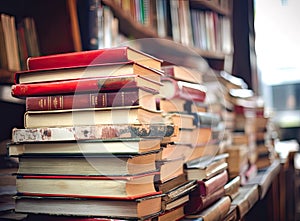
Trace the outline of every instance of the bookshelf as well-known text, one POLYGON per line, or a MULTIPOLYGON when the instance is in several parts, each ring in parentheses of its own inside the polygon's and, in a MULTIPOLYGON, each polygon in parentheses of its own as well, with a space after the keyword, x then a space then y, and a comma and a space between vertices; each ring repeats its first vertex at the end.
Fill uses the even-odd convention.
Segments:
MULTIPOLYGON (((85 27, 87 23, 86 18, 91 15, 87 4, 92 4, 94 1, 68 0, 48 0, 44 1, 32 0, 10 1, 0 0, 0 13, 4 13, 15 17, 16 24, 26 17, 32 17, 36 26, 37 38, 40 51, 40 55, 44 55, 68 52, 86 50, 83 46, 88 40, 90 28, 85 27)), ((126 11, 121 4, 128 1, 116 1, 102 0, 101 4, 108 7, 111 11, 118 24, 117 26, 118 32, 125 36, 126 39, 160 38, 176 42, 194 51, 200 56, 204 58, 213 69, 222 70, 226 59, 232 57, 233 51, 232 38, 231 40, 232 33, 231 26, 227 31, 230 44, 230 49, 226 51, 205 49, 199 47, 200 43, 194 36, 188 36, 191 38, 177 42, 172 33, 175 26, 170 17, 170 3, 166 2, 168 11, 164 23, 166 23, 167 28, 165 36, 161 36, 158 24, 158 13, 157 9, 152 9, 157 6, 159 1, 143 1, 148 6, 152 8, 148 9, 149 17, 153 20, 150 25, 142 24, 133 17, 131 12, 126 11), (191 43, 186 44, 187 41, 191 43)), ((231 0, 213 1, 199 0, 182 1, 189 4, 182 6, 186 9, 180 13, 187 13, 187 20, 192 19, 191 11, 202 13, 211 12, 215 17, 228 19, 231 24, 232 11, 231 0)), ((4 66, 0 70, 0 83, 13 83, 13 70, 8 70, 4 66)), ((187 23, 190 27, 184 27, 183 31, 188 30, 190 34, 195 35, 195 27, 193 27, 198 21, 187 23)), ((26 63, 21 69, 25 69, 26 63)))

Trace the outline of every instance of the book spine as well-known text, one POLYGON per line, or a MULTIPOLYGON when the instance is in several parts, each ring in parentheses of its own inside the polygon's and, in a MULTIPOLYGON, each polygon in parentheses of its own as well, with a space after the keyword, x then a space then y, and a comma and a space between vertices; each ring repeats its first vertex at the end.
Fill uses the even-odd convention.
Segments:
POLYGON ((205 181, 200 181, 198 182, 200 189, 200 195, 202 196, 206 196, 213 193, 213 192, 222 187, 227 183, 228 179, 228 175, 226 169, 225 171, 205 181))
POLYGON ((121 48, 104 49, 76 52, 51 55, 35 57, 29 57, 27 60, 27 70, 39 70, 55 68, 62 68, 78 66, 84 66, 94 64, 100 64, 114 62, 123 62, 128 61, 127 52, 128 47, 119 47, 121 48))
POLYGON ((70 95, 47 96, 37 97, 26 97, 26 110, 61 110, 68 109, 91 108, 97 108, 119 106, 134 106, 139 105, 139 93, 137 89, 133 91, 110 92, 104 93, 93 93, 70 95))

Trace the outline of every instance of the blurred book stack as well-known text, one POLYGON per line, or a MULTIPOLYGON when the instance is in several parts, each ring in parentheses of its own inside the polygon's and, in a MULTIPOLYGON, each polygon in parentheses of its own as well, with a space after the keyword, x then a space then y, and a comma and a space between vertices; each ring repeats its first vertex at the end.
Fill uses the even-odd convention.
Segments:
MULTIPOLYGON (((26 112, 24 116, 24 128, 14 128, 12 132, 12 141, 9 145, 9 154, 19 158, 19 165, 16 182, 17 191, 15 211, 19 213, 46 215, 44 216, 97 217, 113 219, 131 219, 142 220, 157 216, 165 210, 168 205, 163 204, 163 191, 155 188, 157 180, 169 180, 171 168, 163 169, 162 165, 158 164, 157 159, 164 161, 164 155, 161 151, 161 142, 166 137, 172 137, 176 135, 176 127, 164 118, 161 111, 156 109, 156 96, 159 92, 163 74, 160 69, 162 61, 140 51, 127 47, 119 47, 99 50, 61 54, 29 58, 27 62, 28 71, 16 72, 15 77, 15 83, 12 87, 12 94, 17 97, 26 99, 26 112)), ((190 182, 186 184, 186 192, 194 184, 190 182)))

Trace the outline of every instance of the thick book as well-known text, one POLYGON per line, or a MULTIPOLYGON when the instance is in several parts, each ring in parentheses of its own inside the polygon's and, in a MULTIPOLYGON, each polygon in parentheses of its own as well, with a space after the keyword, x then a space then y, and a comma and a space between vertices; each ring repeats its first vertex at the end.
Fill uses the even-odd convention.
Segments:
POLYGON ((153 68, 160 69, 162 61, 161 60, 143 52, 132 48, 127 46, 122 47, 108 48, 101 49, 77 52, 65 53, 50 55, 35 57, 29 57, 27 60, 27 70, 35 70, 55 68, 61 68, 81 66, 85 66, 98 64, 111 63, 121 62, 134 61, 145 65, 153 68))
POLYGON ((158 123, 163 124, 164 120, 161 111, 151 111, 143 108, 139 106, 125 106, 123 107, 94 108, 84 109, 58 110, 42 111, 26 111, 24 115, 24 127, 27 128, 55 127, 82 126, 87 125, 110 124, 153 124, 158 123))
POLYGON ((90 78, 95 77, 121 76, 132 74, 142 76, 160 83, 163 72, 142 65, 134 62, 124 62, 122 63, 108 63, 90 66, 75 67, 67 68, 59 68, 36 70, 29 70, 17 72, 15 74, 15 84, 46 82, 66 80, 90 78))
POLYGON ((199 102, 204 102, 204 101, 206 97, 206 87, 203 85, 188 82, 176 80, 172 78, 164 77, 162 77, 161 82, 163 84, 160 90, 159 96, 163 98, 168 99, 170 100, 175 98, 179 98, 190 101, 199 102))
POLYGON ((186 215, 191 214, 195 214, 205 209, 220 199, 225 195, 224 187, 222 187, 217 190, 211 194, 207 196, 204 197, 202 196, 201 195, 199 187, 198 186, 195 190, 190 193, 190 198, 189 202, 185 205, 185 213, 186 215))
POLYGON ((197 159, 196 159, 185 164, 185 171, 187 175, 187 179, 190 180, 194 179, 199 180, 207 180, 223 172, 228 168, 228 164, 225 159, 229 156, 226 154, 220 154, 220 156, 216 156, 215 159, 211 156, 204 157, 197 159))
POLYGON ((19 195, 36 196, 45 196, 68 197, 77 197, 81 198, 98 197, 122 199, 140 197, 146 195, 153 195, 156 191, 154 185, 154 178, 155 172, 151 173, 147 173, 138 175, 130 176, 82 176, 60 175, 17 175, 16 183, 16 187, 19 195))
POLYGON ((71 80, 64 80, 48 82, 42 82, 23 84, 15 84, 11 86, 11 92, 12 96, 21 98, 28 97, 37 96, 56 95, 73 94, 90 93, 94 93, 116 91, 126 91, 126 89, 130 89, 139 87, 142 88, 146 88, 151 91, 160 91, 161 83, 149 79, 138 75, 128 74, 130 75, 118 76, 113 76, 75 79, 71 80))
POLYGON ((231 199, 232 200, 236 198, 238 196, 239 192, 239 188, 241 185, 241 180, 240 176, 236 176, 236 177, 232 179, 225 185, 224 186, 225 191, 225 195, 229 196, 231 199))
POLYGON ((87 176, 124 176, 142 174, 155 171, 157 170, 155 160, 157 153, 153 152, 151 153, 136 155, 115 155, 111 154, 103 155, 90 154, 82 155, 46 155, 24 155, 19 157, 19 165, 18 174, 52 175, 87 176))
POLYGON ((221 173, 216 175, 209 179, 205 180, 199 180, 198 183, 200 189, 200 193, 202 196, 206 196, 212 194, 218 189, 222 187, 227 183, 228 179, 228 175, 227 170, 225 170, 221 173))
POLYGON ((139 88, 132 89, 124 91, 96 93, 82 93, 74 95, 56 95, 48 96, 26 97, 26 110, 29 111, 54 110, 78 109, 85 108, 95 108, 129 106, 140 106, 146 109, 156 111, 155 91, 139 88))
POLYGON ((17 157, 23 155, 39 155, 43 154, 48 155, 60 155, 64 154, 68 155, 93 154, 141 154, 149 152, 156 151, 160 150, 160 143, 161 139, 145 139, 136 138, 132 139, 111 140, 103 142, 98 140, 81 141, 59 142, 41 142, 21 143, 8 143, 8 152, 9 156, 13 157, 17 157))
MULTIPOLYGON (((34 143, 38 142, 40 143, 52 141, 85 141, 89 140, 93 141, 98 140, 102 141, 117 140, 144 138, 160 138, 172 136, 176 136, 178 128, 176 126, 167 124, 100 124, 96 125, 61 127, 47 127, 26 129, 20 128, 12 128, 12 143, 34 143)), ((133 148, 132 150, 137 151, 133 148)))
POLYGON ((21 213, 56 215, 71 216, 89 216, 120 219, 146 220, 152 217, 159 215, 161 212, 161 194, 154 194, 156 195, 142 197, 134 199, 121 200, 117 199, 90 198, 62 197, 52 197, 30 196, 19 196, 16 198, 15 211, 21 213))
POLYGON ((216 221, 223 220, 226 216, 230 209, 231 203, 231 201, 229 197, 227 196, 225 196, 221 198, 213 204, 212 205, 196 214, 191 215, 187 215, 185 220, 193 220, 198 218, 199 220, 206 221, 216 221))
POLYGON ((203 83, 203 73, 202 73, 198 70, 182 66, 172 65, 165 65, 167 66, 162 66, 162 70, 164 71, 165 76, 178 80, 183 81, 199 84, 203 83))
POLYGON ((237 207, 237 212, 238 218, 239 220, 243 218, 257 202, 259 199, 259 195, 258 186, 256 185, 250 185, 248 186, 244 186, 239 188, 239 195, 232 201, 232 205, 236 205, 237 207))
POLYGON ((184 211, 184 205, 180 205, 173 209, 172 210, 164 211, 159 216, 152 219, 152 221, 164 221, 179 220, 183 220, 181 219, 185 216, 184 211))

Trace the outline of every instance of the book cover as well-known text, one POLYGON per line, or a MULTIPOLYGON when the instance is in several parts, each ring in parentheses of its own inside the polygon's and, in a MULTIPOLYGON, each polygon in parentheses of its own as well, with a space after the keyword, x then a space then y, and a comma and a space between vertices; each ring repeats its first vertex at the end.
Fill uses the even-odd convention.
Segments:
POLYGON ((15 84, 11 86, 11 92, 12 96, 21 98, 35 96, 55 95, 72 94, 76 94, 90 92, 104 92, 124 90, 140 87, 141 88, 146 88, 150 91, 159 91, 162 84, 161 83, 139 75, 134 75, 131 74, 123 76, 110 76, 90 78, 82 78, 70 80, 64 80, 48 82, 42 82, 23 84, 15 84))
POLYGON ((162 77, 161 81, 163 85, 162 86, 160 91, 160 95, 162 98, 169 99, 179 98, 190 101, 199 102, 204 102, 206 95, 206 87, 203 85, 187 82, 185 81, 181 81, 166 77, 162 77))
POLYGON ((214 221, 223 220, 226 216, 230 209, 231 203, 231 201, 229 197, 228 196, 224 196, 207 208, 200 212, 192 215, 187 215, 186 218, 189 219, 194 219, 201 218, 201 220, 206 221, 214 221))
POLYGON ((126 75, 131 74, 142 76, 152 80, 156 82, 160 82, 163 72, 159 70, 155 69, 133 62, 120 62, 118 63, 108 63, 85 66, 83 66, 60 68, 29 70, 15 72, 14 77, 14 83, 17 84, 44 82, 58 81, 65 80, 79 79, 100 77, 117 76, 122 76, 126 75))
POLYGON ((185 214, 195 214, 205 209, 223 197, 225 193, 224 188, 224 187, 218 189, 218 190, 211 194, 207 196, 203 197, 201 196, 199 187, 198 186, 195 190, 190 193, 190 198, 189 202, 185 205, 185 214))
POLYGON ((239 195, 232 201, 232 205, 236 205, 237 207, 237 209, 238 219, 242 219, 247 213, 256 203, 259 199, 259 194, 258 187, 259 186, 255 185, 244 186, 239 188, 239 195))
POLYGON ((27 128, 59 127, 82 126, 87 125, 112 124, 163 124, 164 120, 161 111, 151 111, 143 108, 139 106, 124 106, 122 107, 93 108, 79 109, 61 110, 39 111, 26 111, 24 115, 24 127, 27 128))
POLYGON ((61 175, 35 175, 37 174, 29 175, 17 175, 16 184, 17 191, 19 195, 30 196, 42 196, 47 197, 51 196, 58 197, 96 198, 128 199, 138 198, 149 195, 153 195, 158 192, 155 190, 154 183, 154 175, 158 173, 155 172, 131 176, 83 176, 61 175))
POLYGON ((178 80, 187 82, 194 83, 198 84, 203 83, 202 75, 203 75, 200 71, 182 66, 172 65, 168 65, 166 66, 162 66, 162 70, 164 71, 165 76, 178 80))
POLYGON ((27 61, 27 70, 37 70, 55 68, 61 68, 81 66, 85 66, 97 64, 112 63, 120 62, 135 61, 137 62, 153 68, 160 69, 162 61, 150 55, 138 50, 136 50, 130 47, 125 46, 123 47, 106 48, 102 49, 85 51, 77 52, 65 53, 50 55, 34 57, 29 57, 27 61))
POLYGON ((123 154, 96 154, 74 155, 67 154, 47 155, 23 155, 19 157, 19 165, 18 174, 50 175, 69 176, 81 176, 82 178, 85 176, 89 177, 96 176, 110 176, 118 178, 118 176, 131 176, 143 174, 155 171, 157 171, 155 159, 157 152, 152 151, 147 153, 137 155, 123 154))
POLYGON ((228 179, 228 174, 226 170, 225 169, 222 173, 218 174, 211 178, 206 180, 199 180, 198 183, 200 189, 200 193, 202 196, 206 196, 213 193, 213 192, 222 187, 227 183, 228 179))
POLYGON ((159 138, 171 136, 176 136, 178 128, 175 125, 159 124, 102 124, 100 125, 81 126, 59 127, 53 127, 37 128, 27 129, 13 128, 12 133, 12 143, 25 143, 53 141, 71 141, 98 140, 102 141, 109 140, 119 140, 133 138, 159 138))
POLYGON ((123 90, 115 92, 88 93, 77 94, 73 95, 52 95, 46 96, 26 97, 26 110, 29 111, 56 110, 79 109, 84 108, 102 108, 109 107, 132 106, 140 106, 144 108, 149 110, 156 111, 155 91, 153 91, 141 88, 135 88, 128 90, 123 90))

